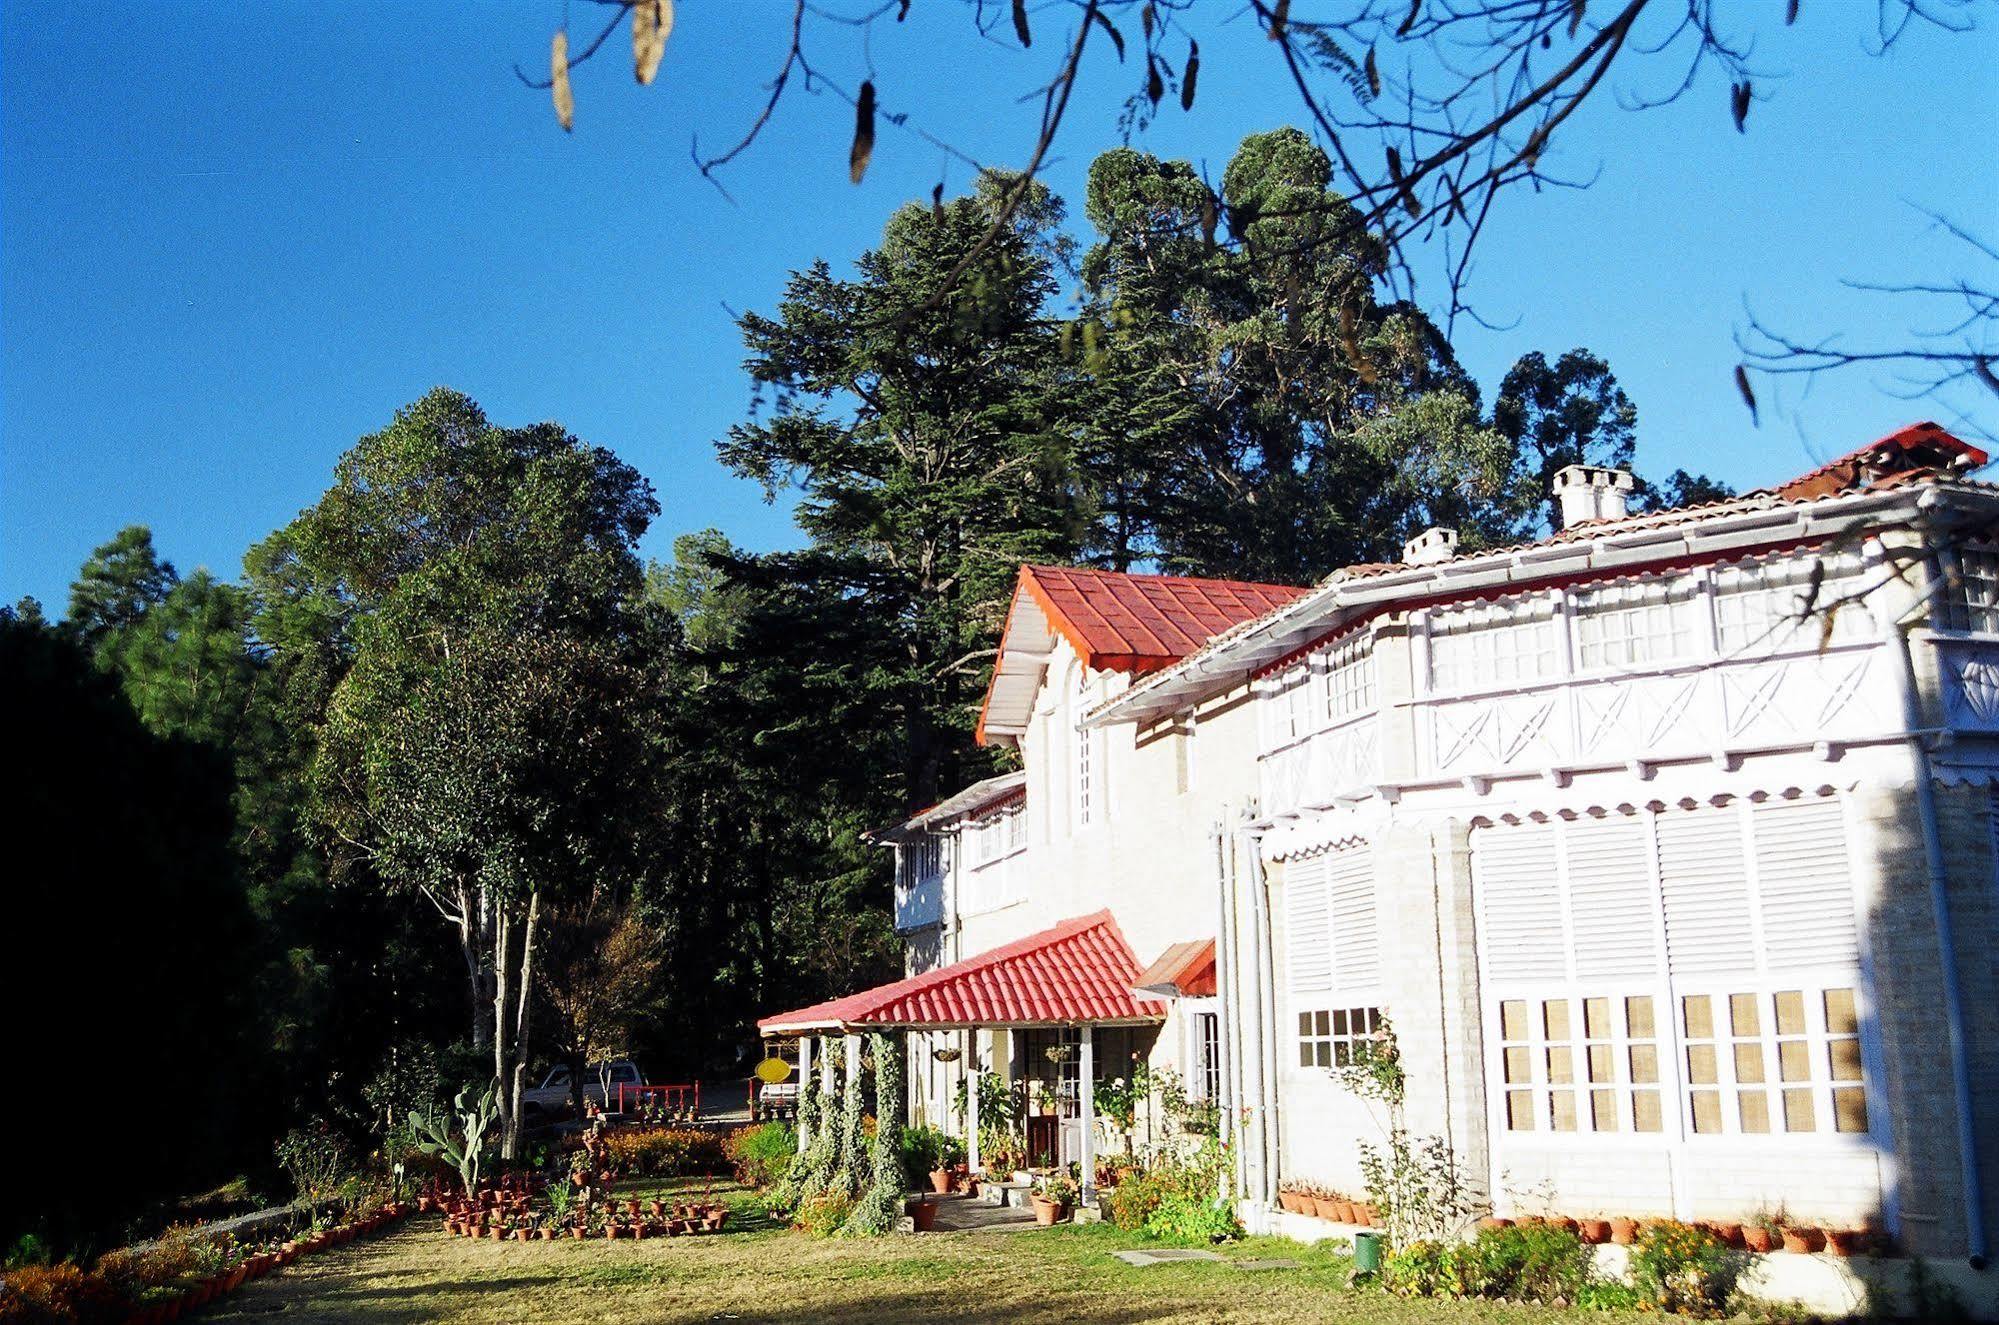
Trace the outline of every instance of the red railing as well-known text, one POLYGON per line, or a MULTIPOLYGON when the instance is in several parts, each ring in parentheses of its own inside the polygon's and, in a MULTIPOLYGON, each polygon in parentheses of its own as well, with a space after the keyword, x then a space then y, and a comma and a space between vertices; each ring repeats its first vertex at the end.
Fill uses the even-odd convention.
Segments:
POLYGON ((692 1119, 700 1116, 700 1082, 688 1084, 635 1085, 623 1082, 616 1086, 616 1105, 619 1113, 629 1113, 651 1101, 671 1116, 683 1116, 692 1119))

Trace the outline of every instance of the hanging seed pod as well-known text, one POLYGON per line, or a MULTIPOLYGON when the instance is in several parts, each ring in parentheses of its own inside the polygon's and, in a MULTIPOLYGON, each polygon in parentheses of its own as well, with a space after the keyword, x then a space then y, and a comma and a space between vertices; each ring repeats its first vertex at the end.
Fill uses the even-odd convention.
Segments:
POLYGON ((1190 40, 1190 48, 1181 79, 1181 104, 1184 111, 1190 111, 1195 100, 1196 88, 1200 67, 1200 60, 1198 42, 1190 40))
POLYGON ((850 155, 850 180, 857 185, 861 183, 871 159, 875 138, 876 95, 873 83, 869 80, 862 83, 856 103, 856 124, 850 155))
POLYGON ((574 102, 569 77, 567 31, 558 30, 553 37, 551 51, 551 93, 552 103, 560 125, 566 131, 573 130, 574 102))
POLYGON ((675 15, 673 0, 637 0, 632 9, 632 36, 635 78, 642 85, 649 85, 653 80, 663 57, 665 46, 673 27, 675 15))

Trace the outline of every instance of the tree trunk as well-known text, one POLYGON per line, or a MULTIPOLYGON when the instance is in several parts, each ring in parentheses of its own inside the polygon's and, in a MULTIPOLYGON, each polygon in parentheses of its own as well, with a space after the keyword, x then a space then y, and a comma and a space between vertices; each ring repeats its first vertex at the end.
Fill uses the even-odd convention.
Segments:
POLYGON ((522 1098, 525 1086, 532 984, 533 955, 537 928, 539 894, 531 891, 522 940, 517 998, 510 1038, 514 1044, 510 1083, 503 1079, 502 1090, 506 1098, 506 1121, 503 1144, 503 1158, 511 1160, 518 1157, 522 1118, 522 1098))

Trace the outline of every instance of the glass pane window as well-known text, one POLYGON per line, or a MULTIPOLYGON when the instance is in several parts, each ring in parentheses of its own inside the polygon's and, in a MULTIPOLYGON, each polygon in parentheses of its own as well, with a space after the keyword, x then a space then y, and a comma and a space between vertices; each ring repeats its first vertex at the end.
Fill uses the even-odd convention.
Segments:
POLYGON ((1504 1130, 1607 1133, 1659 1131, 1663 1130, 1653 996, 1596 994, 1579 998, 1507 999, 1498 1003, 1500 1116, 1504 1130))
POLYGON ((1430 687, 1435 693, 1473 690, 1550 677, 1557 672, 1552 602, 1544 596, 1531 596, 1443 611, 1432 617, 1428 630, 1430 687))
POLYGON ((1356 1062, 1356 1047, 1372 1041, 1381 1029, 1382 1015, 1379 1007, 1316 1009, 1297 1013, 1299 1051, 1298 1060, 1300 1067, 1319 1068, 1345 1067, 1356 1062))
POLYGON ((1576 595, 1575 632, 1578 668, 1593 670, 1669 661, 1689 656, 1696 651, 1696 586, 1691 579, 1608 585, 1576 595))
POLYGON ((1685 1049, 1686 1114, 1693 1133, 1756 1135, 1868 1131, 1868 1120, 1854 989, 1842 987, 1822 990, 1788 989, 1683 995, 1679 1001, 1685 1049))
POLYGON ((1371 636, 1364 631, 1329 649, 1322 655, 1324 672, 1325 718, 1335 722, 1372 710, 1374 706, 1374 667, 1371 655, 1371 636))
POLYGON ((1959 550, 1957 582, 1950 587, 1954 620, 1949 623, 1956 628, 1983 633, 1999 633, 1999 549, 1967 545, 1959 550))
POLYGON ((1840 553, 1820 558, 1723 567, 1715 573, 1715 608, 1720 647, 1725 655, 1735 656, 1872 639, 1878 630, 1865 598, 1864 564, 1856 553, 1840 553))

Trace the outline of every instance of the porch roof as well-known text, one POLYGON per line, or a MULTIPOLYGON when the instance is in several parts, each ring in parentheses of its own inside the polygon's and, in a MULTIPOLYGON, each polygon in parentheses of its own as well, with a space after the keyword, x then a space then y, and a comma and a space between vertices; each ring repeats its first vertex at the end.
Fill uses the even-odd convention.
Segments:
POLYGON ((840 998, 760 1019, 758 1026, 762 1036, 835 1031, 1081 1025, 1147 1024, 1164 1020, 1166 1005, 1134 991, 1140 967, 1109 910, 1073 919, 945 967, 840 998))
POLYGON ((1133 981, 1134 988, 1143 994, 1154 994, 1164 997, 1209 997, 1217 992, 1216 940, 1210 938, 1174 943, 1133 981))

